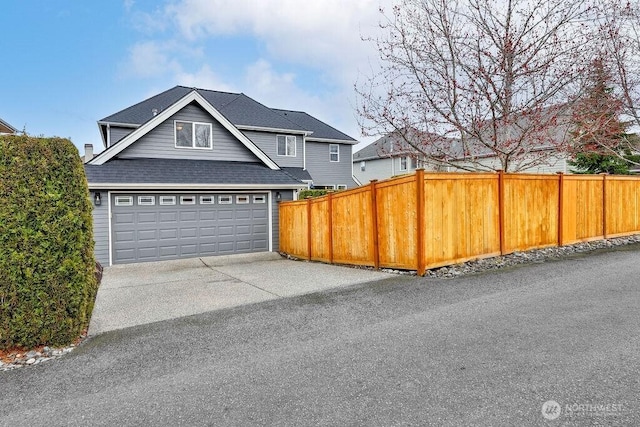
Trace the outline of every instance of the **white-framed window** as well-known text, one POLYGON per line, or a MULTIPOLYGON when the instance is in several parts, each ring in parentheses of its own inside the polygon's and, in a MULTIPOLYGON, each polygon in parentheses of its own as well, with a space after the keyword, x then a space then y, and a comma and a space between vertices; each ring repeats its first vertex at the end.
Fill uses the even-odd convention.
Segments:
POLYGON ((232 196, 226 196, 220 195, 222 196, 218 196, 218 200, 219 204, 232 204, 232 196))
POLYGON ((253 203, 256 204, 261 204, 266 203, 266 196, 264 195, 254 195, 253 198, 253 203))
POLYGON ((297 139, 296 136, 286 135, 277 135, 277 156, 285 156, 296 157, 296 143, 297 139))
POLYGON ((155 205, 155 196, 138 196, 138 205, 145 206, 150 206, 155 205))
POLYGON ((345 190, 347 189, 347 185, 342 184, 338 184, 340 185, 337 185, 337 189, 340 190, 345 190))
POLYGON ((248 204, 250 199, 248 195, 237 195, 236 198, 236 203, 239 204, 248 204))
POLYGON ((133 196, 115 196, 115 205, 118 206, 133 206, 133 196))
POLYGON ((330 162, 339 162, 339 145, 337 144, 330 144, 329 147, 330 158, 330 162))
POLYGON ((194 196, 180 196, 180 204, 183 205, 195 205, 196 203, 196 197, 194 196))
POLYGON ((207 149, 212 149, 212 127, 211 123, 202 123, 176 120, 174 123, 175 147, 180 148, 207 149))
POLYGON ((407 171, 408 161, 409 158, 407 157, 400 157, 399 161, 400 161, 399 171, 407 171))
POLYGON ((366 163, 365 161, 361 161, 360 164, 360 169, 361 171, 365 171, 366 167, 366 163))
POLYGON ((413 157, 411 157, 410 160, 410 165, 412 170, 418 169, 418 162, 417 158, 413 157))
POLYGON ((159 198, 159 204, 162 205, 175 205, 176 203, 176 196, 167 196, 161 195, 159 198))
POLYGON ((214 204, 214 196, 210 195, 202 195, 204 196, 200 196, 200 204, 203 205, 210 204, 214 204))

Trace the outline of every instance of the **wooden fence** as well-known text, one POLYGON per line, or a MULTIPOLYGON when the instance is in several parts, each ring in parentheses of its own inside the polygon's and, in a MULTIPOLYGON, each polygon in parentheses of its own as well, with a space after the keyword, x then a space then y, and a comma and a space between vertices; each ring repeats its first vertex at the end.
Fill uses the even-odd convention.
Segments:
POLYGON ((382 181, 372 181, 369 185, 312 199, 280 203, 280 251, 296 257, 332 263, 415 270, 422 276, 429 269, 476 259, 514 252, 640 233, 640 177, 601 175, 546 175, 491 173, 426 173, 419 169, 415 174, 382 181))

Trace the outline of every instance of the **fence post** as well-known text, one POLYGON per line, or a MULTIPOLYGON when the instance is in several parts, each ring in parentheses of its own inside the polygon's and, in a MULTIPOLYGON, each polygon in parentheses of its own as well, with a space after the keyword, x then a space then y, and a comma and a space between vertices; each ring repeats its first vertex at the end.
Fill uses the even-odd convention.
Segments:
POLYGON ((307 229, 308 251, 308 259, 310 262, 312 255, 312 234, 311 213, 311 198, 306 198, 307 204, 307 219, 308 225, 307 229))
POLYGON ((380 268, 379 257, 378 232, 377 211, 377 206, 376 185, 378 180, 375 179, 370 182, 371 201, 372 207, 371 211, 372 215, 372 231, 373 253, 373 259, 374 267, 376 270, 380 268))
POLYGON ((603 225, 603 239, 607 239, 607 179, 607 175, 608 174, 604 173, 602 174, 603 178, 603 209, 602 213, 603 225))
POLYGON ((559 188, 558 211, 558 246, 563 246, 563 241, 564 237, 563 233, 564 205, 564 172, 558 172, 559 182, 559 188))
POLYGON ((328 234, 329 256, 329 264, 333 264, 333 220, 332 197, 332 193, 328 193, 328 210, 327 208, 328 216, 328 234))
POLYGON ((504 191, 505 193, 504 184, 504 171, 498 169, 498 190, 499 226, 499 231, 500 251, 501 255, 505 255, 505 224, 504 191))
POLYGON ((416 208, 417 216, 417 276, 424 276, 426 271, 426 264, 424 254, 424 240, 425 212, 424 175, 424 169, 421 168, 416 170, 415 178, 416 176, 417 198, 417 210, 416 208))

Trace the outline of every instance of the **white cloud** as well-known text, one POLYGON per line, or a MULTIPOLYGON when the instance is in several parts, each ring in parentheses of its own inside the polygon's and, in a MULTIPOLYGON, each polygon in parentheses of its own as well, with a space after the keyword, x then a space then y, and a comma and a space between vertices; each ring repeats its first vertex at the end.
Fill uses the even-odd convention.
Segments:
POLYGON ((234 87, 224 82, 222 78, 212 71, 209 65, 204 64, 200 69, 193 73, 182 70, 175 73, 173 77, 176 83, 183 86, 218 90, 223 91, 233 92, 237 91, 234 87))
POLYGON ((129 55, 126 62, 122 67, 123 74, 139 77, 149 77, 160 76, 170 72, 175 72, 180 70, 181 66, 175 59, 171 59, 169 55, 172 50, 169 45, 160 43, 153 41, 135 43, 129 50, 129 55))

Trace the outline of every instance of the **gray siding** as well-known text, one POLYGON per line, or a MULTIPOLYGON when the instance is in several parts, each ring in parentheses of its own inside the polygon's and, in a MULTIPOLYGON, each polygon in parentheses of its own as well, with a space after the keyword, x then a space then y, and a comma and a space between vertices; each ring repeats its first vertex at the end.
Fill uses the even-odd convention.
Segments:
POLYGON ((348 144, 339 144, 339 162, 330 162, 329 143, 312 142, 306 141, 306 167, 313 179, 313 186, 347 185, 347 188, 352 188, 357 186, 352 177, 352 145, 348 144))
POLYGON ((296 135, 296 156, 277 156, 277 135, 288 135, 284 133, 276 133, 253 131, 242 131, 246 136, 280 167, 303 167, 303 139, 301 135, 296 135))
POLYGON ((361 171, 360 166, 360 161, 354 162, 353 165, 353 175, 364 185, 375 179, 380 180, 386 179, 393 176, 392 159, 390 158, 380 158, 382 159, 368 160, 365 161, 365 171, 361 171))
MULTIPOLYGON (((109 266, 109 248, 108 244, 109 238, 109 228, 108 205, 109 196, 107 192, 103 190, 100 190, 102 202, 101 206, 96 206, 94 205, 92 214, 93 216, 93 236, 95 244, 94 249, 95 259, 104 266, 109 266)), ((90 190, 90 197, 92 205, 95 190, 90 190)))
POLYGON ((198 106, 191 104, 186 107, 152 130, 118 155, 119 158, 174 158, 200 160, 216 160, 258 162, 258 158, 226 129, 203 109, 198 106), (213 150, 204 150, 175 147, 174 120, 181 120, 208 123, 212 123, 213 139, 213 150))
POLYGON ((109 141, 112 146, 114 144, 121 140, 129 134, 135 130, 135 128, 129 128, 113 126, 110 126, 110 139, 109 141))

